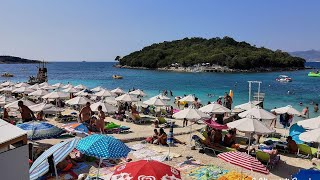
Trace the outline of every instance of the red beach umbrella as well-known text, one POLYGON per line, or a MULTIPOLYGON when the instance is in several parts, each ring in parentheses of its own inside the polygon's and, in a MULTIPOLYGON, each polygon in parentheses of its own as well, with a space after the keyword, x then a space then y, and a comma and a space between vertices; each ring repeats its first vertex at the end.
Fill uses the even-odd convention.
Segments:
POLYGON ((150 160, 141 160, 133 162, 132 162, 122 165, 118 167, 117 168, 111 178, 113 180, 121 179, 142 180, 154 180, 161 179, 163 180, 168 179, 181 180, 181 178, 180 171, 170 166, 165 164, 158 161, 150 160))

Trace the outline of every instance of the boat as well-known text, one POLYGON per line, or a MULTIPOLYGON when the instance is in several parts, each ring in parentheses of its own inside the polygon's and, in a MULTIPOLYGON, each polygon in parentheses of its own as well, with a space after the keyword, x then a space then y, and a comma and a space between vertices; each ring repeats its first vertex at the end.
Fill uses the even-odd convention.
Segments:
POLYGON ((112 75, 112 78, 115 79, 123 79, 123 77, 119 75, 112 75))
POLYGON ((31 85, 38 83, 39 84, 44 82, 48 82, 48 75, 47 77, 48 70, 46 66, 47 62, 43 61, 39 63, 39 66, 37 66, 38 71, 36 77, 32 76, 30 76, 28 81, 27 83, 31 85))
POLYGON ((316 72, 309 72, 308 75, 310 77, 320 77, 320 72, 318 71, 316 72))
POLYGON ((284 75, 280 75, 277 79, 276 77, 276 81, 281 82, 292 82, 292 78, 291 78, 288 76, 284 75))
POLYGON ((5 77, 13 77, 14 75, 7 72, 4 73, 0 76, 5 77))

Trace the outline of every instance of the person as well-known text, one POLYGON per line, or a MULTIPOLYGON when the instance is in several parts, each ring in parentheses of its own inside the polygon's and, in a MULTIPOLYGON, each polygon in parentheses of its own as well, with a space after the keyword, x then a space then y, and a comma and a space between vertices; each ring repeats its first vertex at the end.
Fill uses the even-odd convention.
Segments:
POLYGON ((28 108, 30 107, 25 106, 23 103, 23 101, 18 101, 18 105, 20 113, 21 113, 21 117, 23 122, 28 122, 33 120, 36 119, 34 113, 28 108))
POLYGON ((309 117, 309 107, 307 106, 302 110, 302 114, 306 116, 308 119, 309 117))
POLYGON ((222 105, 222 98, 220 96, 217 100, 217 104, 222 105))
POLYGON ((228 147, 232 147, 235 143, 235 134, 234 130, 229 130, 225 137, 224 138, 224 143, 223 141, 224 146, 228 147))
POLYGON ((210 103, 212 102, 208 101, 207 105, 212 104, 210 103))
POLYGON ((44 113, 45 112, 41 111, 37 113, 37 115, 36 119, 39 120, 44 120, 44 113))
POLYGON ((146 141, 148 143, 154 144, 152 143, 156 142, 154 143, 158 142, 156 141, 158 137, 159 133, 157 129, 154 129, 154 134, 152 136, 147 138, 146 141))
POLYGON ((165 129, 161 128, 159 130, 159 134, 157 139, 156 144, 167 145, 167 135, 164 130, 165 129))
POLYGON ((183 127, 187 126, 188 122, 189 121, 185 118, 184 117, 183 123, 183 127))
POLYGON ((228 96, 230 95, 226 92, 225 91, 224 100, 224 106, 229 109, 231 109, 232 104, 232 100, 231 96, 228 96))
POLYGON ((222 131, 217 129, 217 131, 216 129, 213 137, 213 142, 217 144, 222 144, 222 131))
POLYGON ((2 119, 6 121, 9 121, 9 116, 7 108, 4 108, 3 112, 3 116, 2 119))
POLYGON ((289 153, 296 154, 298 151, 298 147, 296 143, 292 138, 291 136, 288 136, 286 142, 287 140, 287 145, 289 153))
POLYGON ((99 132, 100 130, 100 133, 104 133, 104 128, 105 124, 104 120, 105 118, 105 114, 102 110, 102 106, 100 104, 98 107, 98 118, 96 122, 96 126, 99 132))
POLYGON ((173 97, 173 93, 171 89, 170 92, 170 96, 173 97))
POLYGON ((57 169, 63 172, 69 171, 73 166, 77 166, 77 163, 72 159, 71 158, 69 154, 65 159, 58 163, 56 167, 57 167, 57 169))
POLYGON ((318 104, 317 102, 314 107, 314 112, 318 112, 319 109, 318 104))
POLYGON ((91 120, 92 112, 91 108, 90 107, 90 102, 87 102, 85 106, 85 107, 82 108, 79 114, 80 122, 83 123, 89 123, 91 122, 87 122, 91 120))
MULTIPOLYGON (((277 117, 276 117, 271 121, 270 126, 271 127, 274 122, 274 128, 276 128, 277 117)), ((274 114, 276 116, 277 115, 275 111, 273 111, 272 114, 274 114)), ((276 109, 276 107, 273 108, 276 109)))

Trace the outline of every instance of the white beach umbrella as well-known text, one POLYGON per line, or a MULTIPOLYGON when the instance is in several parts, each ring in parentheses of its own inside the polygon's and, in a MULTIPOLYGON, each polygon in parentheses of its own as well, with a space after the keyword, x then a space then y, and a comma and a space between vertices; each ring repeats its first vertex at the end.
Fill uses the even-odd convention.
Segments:
POLYGON ((231 110, 221 105, 216 103, 211 103, 213 104, 209 104, 198 109, 201 111, 205 113, 221 114, 226 113, 230 113, 231 111, 231 110))
POLYGON ((37 90, 41 88, 39 84, 37 83, 28 87, 31 89, 37 90))
POLYGON ((316 142, 320 143, 320 128, 316 128, 318 129, 309 130, 311 131, 304 132, 299 135, 300 140, 307 142, 316 142))
POLYGON ((73 88, 81 90, 86 89, 86 86, 85 86, 81 84, 78 85, 73 88))
POLYGON ((104 97, 108 97, 113 96, 113 93, 108 90, 104 90, 106 89, 102 90, 94 94, 95 96, 104 97))
POLYGON ((152 106, 166 106, 166 103, 162 100, 158 98, 151 98, 148 100, 143 102, 144 104, 152 106))
POLYGON ((30 85, 26 83, 22 82, 23 83, 19 83, 15 85, 16 88, 25 87, 29 87, 30 85))
POLYGON ((52 86, 58 88, 62 88, 64 85, 61 83, 55 83, 57 84, 53 84, 52 86))
POLYGON ((194 102, 195 101, 195 97, 193 95, 190 95, 186 96, 179 100, 181 102, 185 101, 188 102, 194 102))
POLYGON ((5 104, 5 108, 19 109, 17 108, 19 108, 18 103, 20 101, 22 101, 25 106, 29 106, 34 105, 36 104, 34 103, 33 102, 26 99, 21 99, 10 103, 6 105, 5 104))
POLYGON ((244 118, 250 118, 265 120, 272 120, 276 118, 277 117, 273 114, 259 107, 256 107, 251 109, 238 114, 239 117, 244 118))
POLYGON ((55 92, 52 92, 41 97, 44 99, 65 99, 69 97, 70 96, 66 93, 57 91, 53 91, 55 92))
POLYGON ((236 109, 249 110, 257 106, 257 103, 253 102, 246 102, 248 103, 241 104, 234 107, 234 109, 236 109))
POLYGON ((105 112, 110 113, 114 113, 117 109, 117 108, 107 103, 100 101, 96 103, 90 105, 91 110, 94 111, 98 111, 98 106, 102 105, 100 106, 102 106, 102 111, 105 112))
POLYGON ((103 90, 105 89, 100 86, 98 86, 92 89, 91 90, 91 91, 98 92, 103 90))
POLYGON ((320 116, 313 118, 300 121, 297 122, 298 125, 301 126, 306 129, 315 129, 320 128, 320 116))
POLYGON ((45 95, 48 94, 49 94, 49 92, 43 89, 39 89, 35 91, 28 94, 30 96, 40 97, 45 95))
POLYGON ((18 99, 12 98, 14 97, 5 96, 1 96, 0 99, 0 106, 4 106, 5 105, 13 102, 17 100, 18 99))
POLYGON ((287 113, 293 115, 301 115, 301 113, 297 110, 292 107, 293 106, 288 105, 288 106, 278 108, 270 110, 273 112, 276 112, 276 114, 283 114, 287 113))
POLYGON ((262 134, 269 134, 274 132, 274 130, 272 130, 263 123, 261 121, 254 119, 248 118, 244 118, 239 120, 237 120, 226 124, 230 128, 235 128, 240 131, 244 132, 248 132, 262 134))
POLYGON ((86 96, 91 95, 89 93, 85 92, 87 90, 84 90, 80 91, 74 94, 77 96, 86 96))
POLYGON ((112 92, 119 95, 121 94, 125 94, 125 91, 124 91, 120 88, 119 87, 110 91, 112 92))
POLYGON ((30 87, 22 87, 15 89, 11 92, 16 93, 26 93, 27 94, 32 92, 35 90, 28 88, 30 87))
POLYGON ((169 101, 172 99, 164 95, 160 94, 158 95, 154 96, 149 99, 158 98, 162 100, 169 101))
POLYGON ((54 107, 54 105, 46 103, 39 103, 41 104, 37 104, 29 106, 30 110, 32 110, 34 112, 38 112, 43 111, 50 108, 54 107))
POLYGON ((81 96, 78 96, 76 97, 66 101, 65 103, 71 105, 84 105, 88 102, 93 103, 91 100, 85 97, 81 96))
POLYGON ((142 90, 138 89, 137 89, 128 93, 130 94, 140 96, 146 96, 146 92, 145 94, 142 90))
POLYGON ((71 87, 63 90, 62 89, 63 92, 70 93, 75 93, 79 92, 79 90, 71 87))
POLYGON ((11 92, 16 89, 14 86, 7 86, 7 87, 0 89, 0 92, 11 92))
POLYGON ((72 84, 68 84, 70 83, 67 84, 61 88, 64 88, 62 89, 72 88, 73 87, 72 84))
POLYGON ((41 87, 46 86, 50 86, 48 82, 44 82, 38 85, 41 87))
POLYGON ((179 119, 183 119, 185 118, 191 120, 199 120, 205 118, 210 118, 210 116, 199 110, 197 109, 187 108, 185 109, 180 111, 174 114, 173 115, 174 118, 179 119))
POLYGON ((41 89, 50 90, 56 89, 58 88, 50 85, 44 85, 46 86, 41 86, 41 89))
POLYGON ((10 81, 6 81, 2 83, 1 82, 0 86, 6 87, 9 86, 13 86, 14 84, 14 83, 10 81))
POLYGON ((117 105, 118 102, 115 100, 115 97, 107 97, 104 99, 104 103, 105 102, 112 105, 117 105))
POLYGON ((128 94, 124 94, 120 96, 115 98, 116 101, 127 102, 137 102, 138 100, 139 99, 135 97, 132 95, 128 94))

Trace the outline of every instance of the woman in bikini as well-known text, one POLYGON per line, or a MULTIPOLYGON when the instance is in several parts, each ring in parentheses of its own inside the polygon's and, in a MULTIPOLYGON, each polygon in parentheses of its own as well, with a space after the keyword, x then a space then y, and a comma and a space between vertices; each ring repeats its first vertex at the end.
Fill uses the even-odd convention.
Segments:
POLYGON ((98 106, 98 119, 96 121, 96 126, 99 132, 100 131, 103 135, 104 131, 104 128, 105 124, 104 120, 105 118, 105 114, 102 110, 102 106, 100 106, 102 105, 98 106))

